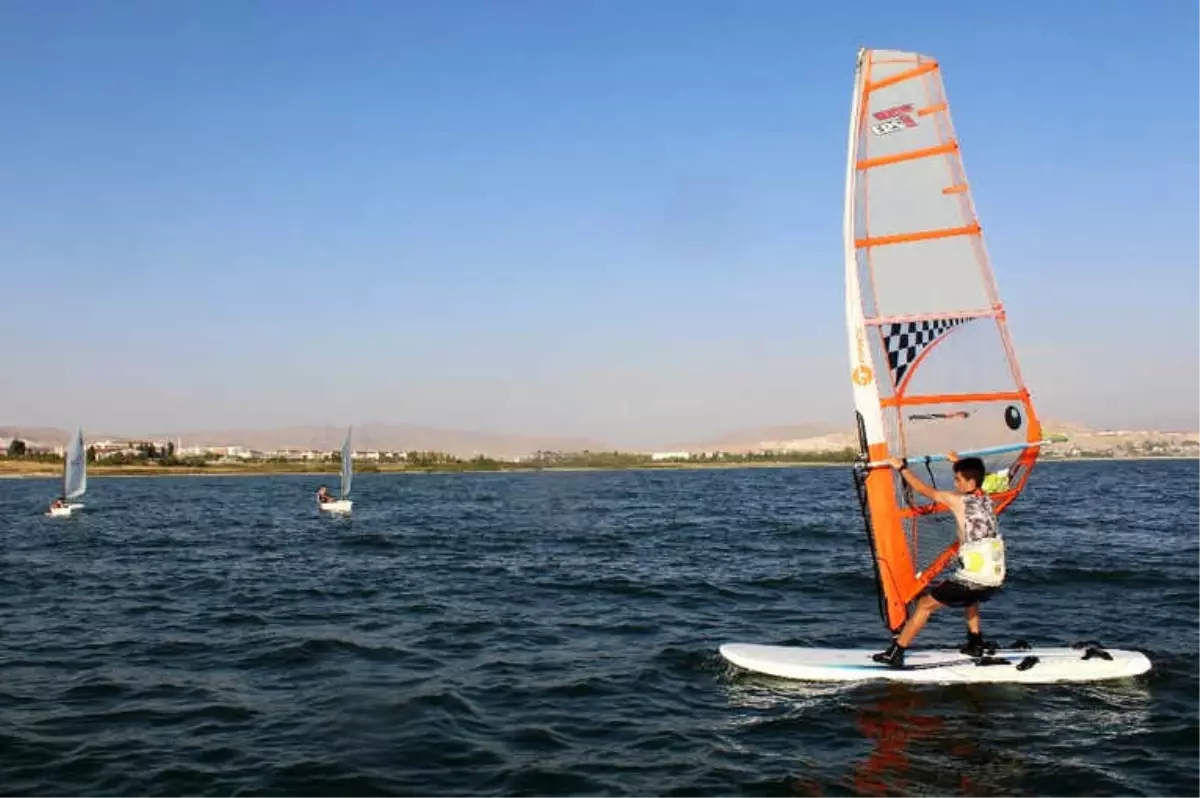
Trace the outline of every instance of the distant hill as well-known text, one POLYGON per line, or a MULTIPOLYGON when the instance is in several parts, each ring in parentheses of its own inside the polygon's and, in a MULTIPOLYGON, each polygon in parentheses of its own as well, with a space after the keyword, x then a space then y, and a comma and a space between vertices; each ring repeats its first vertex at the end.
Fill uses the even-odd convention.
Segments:
POLYGON ((855 444, 852 432, 836 425, 823 423, 806 423, 793 425, 780 425, 737 430, 706 440, 686 442, 667 447, 664 451, 701 452, 718 451, 738 453, 767 450, 802 450, 806 451, 838 449, 855 444))
MULTIPOLYGON (((354 445, 356 449, 441 451, 465 457, 483 454, 508 457, 528 454, 538 450, 603 450, 605 443, 582 437, 550 437, 508 435, 483 431, 473 431, 437 428, 406 424, 367 423, 354 428, 354 445)), ((292 448, 332 450, 340 446, 346 431, 344 427, 291 427, 262 430, 232 430, 183 432, 173 435, 184 440, 185 445, 199 446, 216 445, 240 445, 260 450, 292 448)))
MULTIPOLYGON (((828 451, 857 446, 857 435, 853 429, 826 424, 803 424, 758 428, 736 431, 704 441, 692 442, 669 447, 663 451, 696 452, 721 451, 740 453, 768 450, 785 451, 828 451)), ((1075 449, 1100 451, 1111 448, 1156 441, 1172 446, 1200 440, 1199 433, 1161 430, 1097 430, 1078 423, 1048 420, 1041 423, 1045 434, 1063 434, 1068 436, 1075 449)))
MULTIPOLYGON (((354 428, 354 447, 359 450, 375 449, 392 451, 431 450, 467 457, 483 454, 500 457, 522 456, 540 450, 563 451, 601 451, 612 448, 600 441, 583 437, 548 437, 509 435, 487 432, 445 429, 406 424, 368 423, 354 428)), ((339 448, 345 435, 345 427, 321 426, 295 426, 269 429, 186 430, 163 432, 116 433, 84 431, 87 440, 180 440, 183 446, 243 446, 257 450, 303 449, 332 450, 339 448)), ((31 443, 49 446, 63 445, 69 437, 68 430, 42 427, 0 427, 0 439, 19 437, 31 443)))
MULTIPOLYGON (((524 456, 537 451, 612 451, 612 445, 593 438, 508 435, 494 432, 447 429, 408 424, 367 423, 355 427, 354 444, 357 450, 412 451, 442 451, 466 458, 481 454, 505 458, 524 456)), ((105 439, 118 440, 180 440, 184 446, 242 446, 263 451, 290 449, 331 451, 340 447, 346 429, 339 426, 295 426, 270 429, 200 430, 134 434, 84 430, 88 442, 105 439)), ((808 423, 751 428, 733 431, 705 440, 696 440, 653 450, 667 452, 697 452, 722 451, 740 453, 768 450, 787 451, 828 451, 857 446, 855 430, 831 424, 808 423)), ((1045 432, 1067 434, 1073 445, 1082 450, 1101 450, 1149 441, 1163 441, 1171 445, 1200 440, 1198 433, 1149 430, 1096 430, 1071 422, 1043 421, 1045 432)), ((0 426, 0 440, 4 445, 15 436, 35 445, 49 447, 64 446, 72 431, 58 428, 0 426)))

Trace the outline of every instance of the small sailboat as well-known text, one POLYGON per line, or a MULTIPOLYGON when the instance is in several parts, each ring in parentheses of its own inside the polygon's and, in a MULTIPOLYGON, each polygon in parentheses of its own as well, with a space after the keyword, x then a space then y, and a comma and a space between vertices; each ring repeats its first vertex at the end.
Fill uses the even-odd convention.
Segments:
POLYGON ((318 498, 318 508, 323 511, 337 513, 350 513, 353 503, 349 499, 353 474, 352 428, 349 428, 341 450, 341 483, 339 499, 335 501, 322 501, 318 498))
POLYGON ((77 432, 69 443, 64 456, 63 486, 61 498, 50 508, 48 515, 55 517, 69 517, 73 511, 84 507, 83 503, 76 503, 71 501, 85 495, 87 484, 86 461, 86 449, 81 428, 77 428, 77 432))

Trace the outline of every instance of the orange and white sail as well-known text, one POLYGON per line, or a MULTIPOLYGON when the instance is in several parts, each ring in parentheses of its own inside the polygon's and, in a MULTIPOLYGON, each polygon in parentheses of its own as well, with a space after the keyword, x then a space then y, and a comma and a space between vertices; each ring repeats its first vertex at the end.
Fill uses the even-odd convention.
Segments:
POLYGON ((893 469, 880 466, 889 457, 905 457, 923 480, 949 490, 952 478, 945 451, 982 455, 990 472, 1000 475, 991 498, 1001 512, 1023 491, 1042 441, 1041 429, 1009 339, 1004 310, 987 257, 937 61, 925 55, 883 50, 859 51, 850 124, 844 221, 846 306, 851 378, 860 438, 861 460, 856 475, 879 581, 881 614, 889 628, 896 631, 908 617, 908 605, 957 553, 954 521, 945 508, 910 492, 893 469))

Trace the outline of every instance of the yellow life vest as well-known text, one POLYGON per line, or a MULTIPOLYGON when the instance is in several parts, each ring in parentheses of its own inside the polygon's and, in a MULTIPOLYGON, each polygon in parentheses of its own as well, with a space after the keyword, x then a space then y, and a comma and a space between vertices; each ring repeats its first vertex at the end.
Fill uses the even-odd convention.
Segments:
POLYGON ((981 487, 984 492, 990 494, 1004 491, 1009 489, 1010 483, 1008 469, 1002 469, 998 471, 990 474, 986 474, 981 487))

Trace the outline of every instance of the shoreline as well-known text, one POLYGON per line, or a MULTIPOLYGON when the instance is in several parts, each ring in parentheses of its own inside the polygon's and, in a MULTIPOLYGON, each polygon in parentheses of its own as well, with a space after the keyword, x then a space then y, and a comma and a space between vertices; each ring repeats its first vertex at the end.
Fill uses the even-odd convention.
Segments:
MULTIPOLYGON (((737 468, 850 467, 853 463, 807 462, 749 462, 745 463, 682 463, 604 466, 571 466, 477 468, 399 467, 375 467, 355 472, 356 476, 373 474, 412 475, 486 473, 522 473, 665 470, 733 469, 737 468)), ((327 476, 336 478, 340 472, 335 468, 325 469, 279 469, 244 467, 214 467, 210 468, 137 466, 99 467, 91 466, 88 470, 88 478, 174 477, 197 476, 327 476)), ((0 479, 44 479, 61 477, 61 467, 20 470, 7 470, 0 460, 0 479)))
MULTIPOLYGON (((567 473, 572 472, 730 469, 745 468, 850 468, 854 463, 818 461, 776 462, 719 462, 663 463, 611 466, 549 466, 541 468, 524 467, 460 468, 385 466, 373 466, 361 471, 356 471, 356 475, 373 474, 413 475, 487 473, 567 473)), ((93 466, 89 468, 88 478, 102 478, 226 476, 233 477, 278 476, 338 476, 337 468, 303 469, 226 466, 203 467, 119 466, 93 466)), ((1182 461, 1198 461, 1200 457, 1180 455, 1165 455, 1148 457, 1101 457, 1039 458, 1038 465, 1065 463, 1182 461)), ((61 465, 49 462, 45 467, 9 468, 13 463, 0 460, 0 479, 47 479, 61 476, 61 465)))

